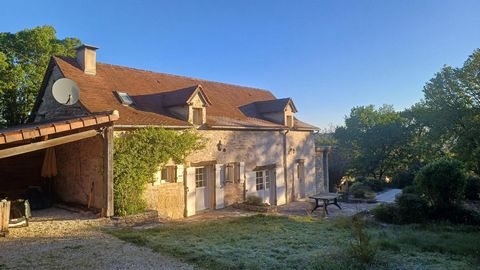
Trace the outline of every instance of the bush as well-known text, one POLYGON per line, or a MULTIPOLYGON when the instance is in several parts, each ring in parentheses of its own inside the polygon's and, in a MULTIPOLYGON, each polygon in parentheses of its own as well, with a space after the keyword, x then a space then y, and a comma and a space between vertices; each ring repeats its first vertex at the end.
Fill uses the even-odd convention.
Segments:
POLYGON ((429 209, 426 200, 415 194, 409 193, 403 193, 395 199, 396 204, 381 204, 372 210, 372 213, 376 219, 382 222, 396 224, 422 223, 428 220, 429 214, 429 209))
POLYGON ((480 200, 480 177, 475 175, 472 175, 467 178, 465 190, 465 197, 470 200, 480 200))
POLYGON ((407 187, 403 188, 402 192, 403 194, 407 193, 414 194, 418 194, 418 190, 417 189, 414 185, 409 185, 411 186, 405 186, 407 187))
POLYGON ((172 130, 166 130, 162 128, 141 128, 114 138, 113 170, 114 192, 114 205, 115 215, 124 216, 141 212, 145 210, 146 204, 143 194, 147 184, 153 181, 154 174, 158 171, 159 166, 166 163, 171 160, 177 163, 182 163, 185 157, 195 150, 203 148, 204 144, 199 135, 193 131, 188 130, 183 132, 179 132, 172 130))
POLYGON ((403 172, 402 172, 395 174, 392 180, 392 187, 399 188, 401 189, 406 187, 412 185, 415 177, 415 174, 411 172, 407 171, 403 172))
POLYGON ((431 204, 433 208, 438 210, 451 208, 451 206, 456 204, 464 198, 466 181, 466 176, 463 165, 460 161, 449 159, 441 159, 427 165, 420 170, 414 180, 415 184, 420 192, 425 195, 428 200, 431 204))
POLYGON ((380 192, 380 191, 384 190, 386 183, 384 180, 380 179, 371 178, 367 178, 363 183, 365 185, 369 187, 370 187, 370 189, 376 192, 380 192))
POLYGON ((416 223, 421 223, 425 222, 428 218, 429 211, 428 208, 428 204, 426 200, 415 194, 409 193, 401 193, 396 199, 397 208, 398 212, 397 217, 397 222, 401 224, 416 223))
POLYGON ((352 255, 362 263, 367 264, 371 263, 375 258, 377 251, 377 246, 371 242, 371 238, 365 231, 365 224, 366 222, 364 217, 357 217, 352 218, 352 231, 355 241, 350 244, 350 248, 352 255))
POLYGON ((355 198, 373 199, 376 197, 376 193, 371 190, 369 186, 368 186, 363 183, 359 182, 355 182, 350 188, 349 192, 352 193, 355 198))
POLYGON ((472 210, 470 210, 461 205, 453 205, 448 208, 444 209, 437 209, 431 213, 430 218, 437 220, 444 220, 456 224, 480 225, 480 214, 472 210))
POLYGON ((399 218, 398 217, 398 210, 396 205, 394 204, 379 204, 378 206, 371 210, 371 212, 378 221, 386 223, 394 224, 398 223, 399 218))
POLYGON ((261 197, 256 196, 252 195, 248 195, 246 199, 245 204, 257 206, 264 206, 264 204, 261 197))

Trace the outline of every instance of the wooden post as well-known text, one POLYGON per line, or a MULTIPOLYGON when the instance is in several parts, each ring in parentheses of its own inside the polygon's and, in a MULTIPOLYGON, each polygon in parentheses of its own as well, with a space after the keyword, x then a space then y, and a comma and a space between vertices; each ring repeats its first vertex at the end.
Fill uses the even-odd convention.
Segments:
POLYGON ((113 127, 111 126, 104 130, 103 150, 104 168, 103 190, 104 194, 104 208, 105 210, 103 214, 107 217, 114 216, 113 189, 113 127))
POLYGON ((10 217, 10 201, 9 201, 4 200, 0 201, 0 236, 4 237, 8 235, 8 229, 10 217))

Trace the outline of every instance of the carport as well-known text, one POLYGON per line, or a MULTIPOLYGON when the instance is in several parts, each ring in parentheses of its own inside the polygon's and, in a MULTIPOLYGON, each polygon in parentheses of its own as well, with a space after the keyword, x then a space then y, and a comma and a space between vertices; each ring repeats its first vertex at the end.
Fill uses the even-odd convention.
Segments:
POLYGON ((117 111, 110 113, 97 114, 84 117, 66 119, 36 123, 0 130, 0 199, 6 198, 10 200, 32 198, 32 189, 36 199, 31 202, 32 208, 51 205, 57 203, 88 208, 107 216, 113 216, 113 179, 112 170, 113 122, 119 118, 117 111))

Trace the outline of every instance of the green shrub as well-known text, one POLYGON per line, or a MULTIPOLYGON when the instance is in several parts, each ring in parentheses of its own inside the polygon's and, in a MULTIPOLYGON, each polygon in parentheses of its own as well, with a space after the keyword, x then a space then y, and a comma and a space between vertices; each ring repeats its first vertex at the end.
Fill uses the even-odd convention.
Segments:
POLYGON ((398 223, 399 218, 398 217, 398 210, 396 205, 394 204, 380 204, 370 211, 378 221, 386 223, 394 224, 398 223))
POLYGON ((369 187, 370 187, 370 189, 376 192, 379 192, 385 189, 386 183, 384 180, 380 179, 371 178, 367 178, 363 183, 365 185, 369 187))
POLYGON ((361 263, 368 264, 374 261, 377 251, 377 246, 371 242, 371 237, 365 232, 366 222, 364 217, 357 216, 352 219, 352 233, 354 237, 354 241, 350 245, 350 250, 353 256, 361 262, 361 263))
POLYGON ((245 204, 257 206, 263 206, 264 204, 261 197, 256 196, 252 195, 248 195, 245 201, 245 204))
POLYGON ((375 208, 371 210, 372 213, 376 219, 382 222, 394 224, 424 223, 428 220, 429 216, 429 209, 426 200, 415 194, 409 193, 403 193, 395 199, 395 204, 380 204, 375 208))
POLYGON ((467 178, 467 180, 465 190, 465 197, 470 200, 480 200, 480 177, 475 175, 472 175, 467 178))
POLYGON ((144 211, 146 204, 144 200, 143 195, 147 183, 151 182, 160 165, 164 164, 171 160, 177 163, 182 163, 186 157, 195 150, 202 148, 204 145, 200 137, 194 132, 189 130, 181 132, 159 128, 144 128, 123 134, 114 138, 114 153, 113 157, 114 161, 113 175, 114 187, 114 204, 115 214, 122 216, 138 213, 144 211))
POLYGON ((373 199, 376 197, 376 193, 371 190, 369 186, 368 186, 363 183, 359 182, 355 182, 349 189, 350 193, 352 193, 355 198, 369 199, 373 199))
POLYGON ((402 193, 396 198, 397 210, 398 211, 397 215, 397 222, 402 224, 415 223, 421 223, 425 222, 428 218, 429 211, 428 208, 428 204, 426 200, 416 194, 408 193, 402 193))
POLYGON ((436 220, 444 220, 456 224, 480 225, 480 214, 472 210, 466 208, 462 205, 452 205, 447 208, 443 209, 436 209, 431 213, 430 218, 436 220))
POLYGON ((461 201, 464 197, 466 181, 466 176, 463 165, 460 161, 449 159, 441 159, 427 165, 420 170, 416 176, 414 181, 419 191, 426 196, 432 207, 438 210, 447 209, 461 201))
POLYGON ((412 185, 415 177, 415 174, 411 172, 407 171, 406 171, 395 174, 393 177, 391 186, 396 188, 400 188, 401 189, 406 187, 412 185))
POLYGON ((407 187, 403 188, 402 193, 403 193, 406 194, 404 193, 418 194, 417 188, 413 185, 409 185, 411 186, 405 186, 407 187))

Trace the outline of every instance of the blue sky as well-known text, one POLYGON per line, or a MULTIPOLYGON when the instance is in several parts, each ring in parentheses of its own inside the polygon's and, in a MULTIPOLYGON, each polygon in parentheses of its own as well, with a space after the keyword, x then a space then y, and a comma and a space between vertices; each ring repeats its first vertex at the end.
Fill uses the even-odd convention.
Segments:
POLYGON ((0 32, 13 32, 40 25, 54 25, 59 37, 79 37, 83 42, 99 46, 98 61, 138 68, 268 89, 278 97, 292 97, 297 105, 299 118, 323 128, 340 124, 353 106, 392 104, 399 110, 410 106, 421 99, 423 85, 445 64, 460 66, 476 48, 480 48, 480 1, 360 1, 198 1, 18 1, 4 1, 0 10, 0 32))

